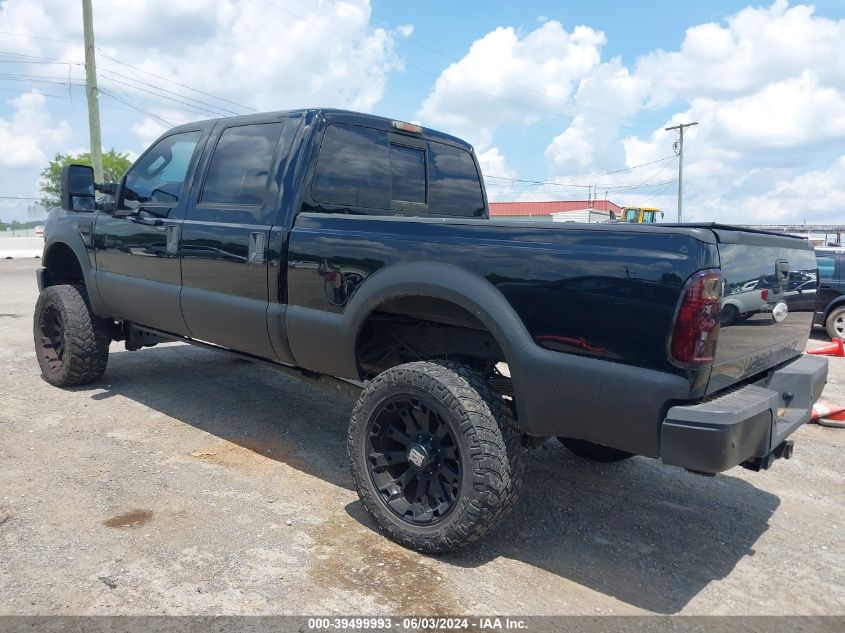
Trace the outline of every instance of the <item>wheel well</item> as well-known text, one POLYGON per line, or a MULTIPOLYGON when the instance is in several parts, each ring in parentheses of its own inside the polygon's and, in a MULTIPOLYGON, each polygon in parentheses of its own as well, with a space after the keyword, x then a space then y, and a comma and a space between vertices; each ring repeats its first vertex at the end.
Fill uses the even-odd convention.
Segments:
POLYGON ((845 307, 845 297, 840 297, 830 302, 826 308, 825 313, 825 322, 827 319, 833 311, 839 308, 845 307))
POLYGON ((359 331, 356 343, 356 358, 360 373, 364 378, 369 378, 393 366, 419 360, 453 360, 466 364, 486 373, 493 373, 497 364, 507 362, 501 347, 493 335, 484 325, 480 319, 465 309, 449 301, 426 296, 410 296, 390 300, 380 305, 370 313, 359 331))
POLYGON ((80 283, 84 284, 84 277, 81 266, 73 250, 67 245, 63 243, 57 243, 50 247, 44 257, 44 266, 48 272, 48 285, 53 285, 69 283, 80 283))

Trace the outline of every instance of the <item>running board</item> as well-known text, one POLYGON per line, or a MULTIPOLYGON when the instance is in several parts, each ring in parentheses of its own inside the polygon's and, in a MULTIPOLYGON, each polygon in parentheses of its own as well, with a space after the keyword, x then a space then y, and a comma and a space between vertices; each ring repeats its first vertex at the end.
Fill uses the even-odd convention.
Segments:
POLYGON ((334 377, 302 368, 288 365, 257 356, 239 352, 210 343, 189 338, 132 323, 125 323, 130 330, 134 329, 146 336, 153 336, 163 340, 181 342, 227 355, 242 360, 259 363, 269 366, 287 375, 307 382, 312 385, 329 392, 347 397, 356 401, 366 383, 334 377))

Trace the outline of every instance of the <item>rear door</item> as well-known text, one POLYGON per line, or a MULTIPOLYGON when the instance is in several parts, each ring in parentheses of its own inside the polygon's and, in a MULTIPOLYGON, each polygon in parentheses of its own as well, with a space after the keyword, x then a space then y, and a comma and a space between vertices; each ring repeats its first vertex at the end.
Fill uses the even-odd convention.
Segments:
POLYGON ((812 247, 803 239, 737 230, 716 229, 723 282, 723 308, 734 297, 742 298, 744 313, 742 317, 721 326, 713 369, 707 392, 712 393, 746 378, 760 373, 802 353, 811 329, 817 285, 817 263, 812 247), (754 281, 753 290, 748 290, 754 281))
POLYGON ((218 124, 199 170, 205 175, 192 191, 182 232, 181 251, 182 290, 181 299, 182 311, 191 337, 266 358, 275 357, 267 330, 268 286, 268 256, 269 238, 279 193, 278 177, 280 139, 285 126, 284 120, 248 124, 225 122, 218 124))

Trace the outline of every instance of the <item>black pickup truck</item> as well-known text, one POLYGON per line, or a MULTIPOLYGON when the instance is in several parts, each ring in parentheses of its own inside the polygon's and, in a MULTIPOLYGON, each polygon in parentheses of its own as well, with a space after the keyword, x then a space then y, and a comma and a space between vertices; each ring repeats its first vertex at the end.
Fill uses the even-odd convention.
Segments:
POLYGON ((639 454, 707 475, 740 465, 759 470, 793 451, 789 435, 805 422, 827 379, 826 360, 802 354, 814 315, 805 282, 800 301, 789 302, 788 279, 818 279, 815 254, 804 240, 712 224, 687 225, 565 224, 491 221, 473 148, 456 138, 411 124, 351 112, 314 109, 188 123, 166 133, 141 156, 118 183, 95 183, 90 168, 72 164, 62 174, 62 206, 49 217, 34 322, 35 347, 44 378, 58 387, 96 382, 106 369, 110 342, 123 340, 130 351, 172 339, 225 351, 317 381, 346 385, 357 396, 347 437, 352 474, 363 504, 390 538, 423 551, 442 551, 478 540, 514 504, 522 473, 522 450, 554 437, 584 458, 615 462, 639 454), (720 322, 722 298, 763 277, 771 280, 766 301, 731 322, 720 322))

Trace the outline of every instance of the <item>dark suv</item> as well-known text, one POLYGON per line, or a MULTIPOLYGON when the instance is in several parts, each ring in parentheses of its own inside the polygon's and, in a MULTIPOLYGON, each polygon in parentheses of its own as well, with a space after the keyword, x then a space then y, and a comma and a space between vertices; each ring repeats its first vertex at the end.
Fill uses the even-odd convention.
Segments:
POLYGON ((816 249, 816 255, 819 273, 819 286, 816 304, 815 324, 824 327, 831 338, 845 339, 845 275, 843 275, 843 265, 845 265, 845 248, 833 248, 825 247, 816 249))

